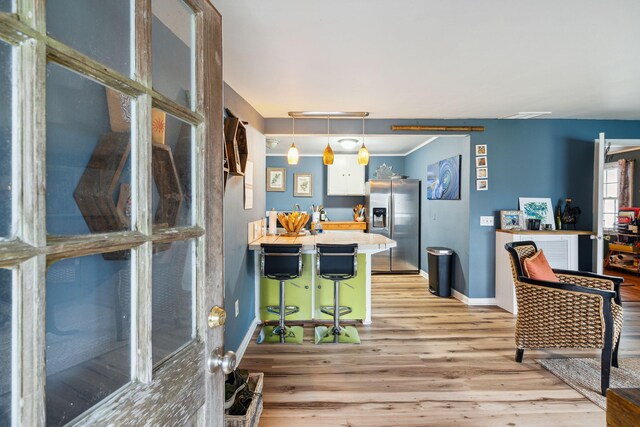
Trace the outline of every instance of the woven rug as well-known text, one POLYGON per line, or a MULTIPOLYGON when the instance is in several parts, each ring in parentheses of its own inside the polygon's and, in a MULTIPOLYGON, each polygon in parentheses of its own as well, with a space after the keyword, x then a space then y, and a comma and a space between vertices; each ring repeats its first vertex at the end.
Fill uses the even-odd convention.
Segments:
MULTIPOLYGON (((600 394, 600 358, 564 358, 560 359, 536 359, 538 363, 604 410, 606 410, 606 398, 600 394)), ((610 382, 610 388, 636 388, 640 387, 640 359, 636 358, 632 358, 624 359, 620 358, 619 361, 620 368, 611 367, 610 382)))

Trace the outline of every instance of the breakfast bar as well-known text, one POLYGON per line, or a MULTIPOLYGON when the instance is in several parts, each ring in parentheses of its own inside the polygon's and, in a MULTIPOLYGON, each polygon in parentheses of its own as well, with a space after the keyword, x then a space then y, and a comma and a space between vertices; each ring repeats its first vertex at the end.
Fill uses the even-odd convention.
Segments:
POLYGON ((358 274, 352 279, 346 281, 342 298, 353 310, 343 319, 360 320, 365 324, 371 324, 371 255, 395 247, 396 242, 381 235, 347 231, 327 231, 321 234, 292 237, 281 235, 267 235, 257 239, 249 244, 249 249, 255 253, 256 316, 262 321, 277 320, 277 316, 267 311, 266 306, 277 305, 279 296, 276 281, 260 276, 260 256, 261 244, 272 244, 279 245, 302 244, 303 274, 298 278, 287 281, 287 305, 294 305, 300 308, 298 312, 288 317, 288 319, 298 321, 330 321, 331 317, 321 312, 320 307, 330 305, 333 298, 333 289, 330 281, 316 276, 315 268, 316 262, 316 244, 357 244, 358 256, 358 274))

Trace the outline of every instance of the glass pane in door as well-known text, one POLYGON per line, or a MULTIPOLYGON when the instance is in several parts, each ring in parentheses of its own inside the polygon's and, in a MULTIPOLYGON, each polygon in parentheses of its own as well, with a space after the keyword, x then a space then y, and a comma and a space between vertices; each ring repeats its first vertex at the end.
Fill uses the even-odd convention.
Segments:
POLYGON ((65 44, 119 72, 126 76, 130 76, 131 58, 130 48, 131 44, 131 0, 58 0, 46 2, 47 31, 50 36, 65 44))
POLYGON ((13 48, 7 43, 0 41, 0 238, 11 236, 12 208, 12 151, 11 147, 12 139, 12 55, 13 48))
POLYGON ((152 355, 154 366, 192 340, 194 336, 192 315, 194 298, 194 241, 180 241, 169 243, 157 243, 153 245, 152 276, 152 355))
POLYGON ((193 217, 192 167, 193 151, 192 137, 193 127, 187 123, 180 120, 158 109, 153 108, 153 131, 152 167, 153 181, 153 222, 154 228, 167 228, 193 225, 195 221, 193 217))
POLYGON ((0 11, 3 12, 12 12, 12 6, 13 0, 0 0, 0 11))
POLYGON ((191 93, 193 66, 193 41, 194 15, 192 10, 183 2, 179 0, 152 0, 153 21, 152 26, 152 78, 154 90, 184 106, 191 108, 193 103, 191 93))
POLYGON ((12 369, 11 363, 12 339, 12 270, 0 269, 0 425, 11 425, 11 391, 12 369))
POLYGON ((47 182, 47 233, 53 235, 74 235, 122 231, 131 229, 131 166, 130 145, 131 131, 130 114, 132 102, 129 97, 53 63, 48 63, 47 68, 47 120, 46 124, 47 136, 46 162, 47 182))
POLYGON ((130 250, 80 257, 55 262, 47 269, 46 284, 46 405, 47 425, 64 425, 90 408, 130 381, 131 359, 131 273, 130 250))

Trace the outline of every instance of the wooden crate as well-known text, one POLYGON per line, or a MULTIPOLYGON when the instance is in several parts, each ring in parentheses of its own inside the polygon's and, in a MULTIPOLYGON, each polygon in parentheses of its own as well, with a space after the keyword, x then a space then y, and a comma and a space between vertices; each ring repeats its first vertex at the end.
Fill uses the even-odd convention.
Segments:
POLYGON ((259 425, 259 421, 263 408, 263 400, 262 395, 264 375, 263 373, 249 373, 249 381, 255 386, 254 390, 256 395, 252 401, 245 415, 243 416, 237 416, 225 415, 225 427, 256 427, 259 425))

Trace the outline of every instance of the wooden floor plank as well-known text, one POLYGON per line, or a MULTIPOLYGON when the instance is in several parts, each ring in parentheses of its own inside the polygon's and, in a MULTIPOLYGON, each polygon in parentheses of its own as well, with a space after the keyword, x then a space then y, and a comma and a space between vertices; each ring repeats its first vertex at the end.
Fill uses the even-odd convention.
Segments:
MULTIPOLYGON (((358 327, 362 340, 361 345, 313 345, 313 328, 307 327, 304 345, 249 345, 240 367, 265 373, 264 406, 260 426, 372 426, 533 426, 599 426, 605 424, 605 415, 602 410, 536 363, 534 359, 543 357, 600 356, 597 351, 563 350, 527 351, 522 364, 514 362, 514 317, 496 306, 469 307, 453 299, 436 298, 428 293, 426 281, 420 276, 373 276, 372 299, 373 325, 358 327)), ((625 320, 621 350, 621 357, 640 357, 640 303, 624 303, 625 320)))

